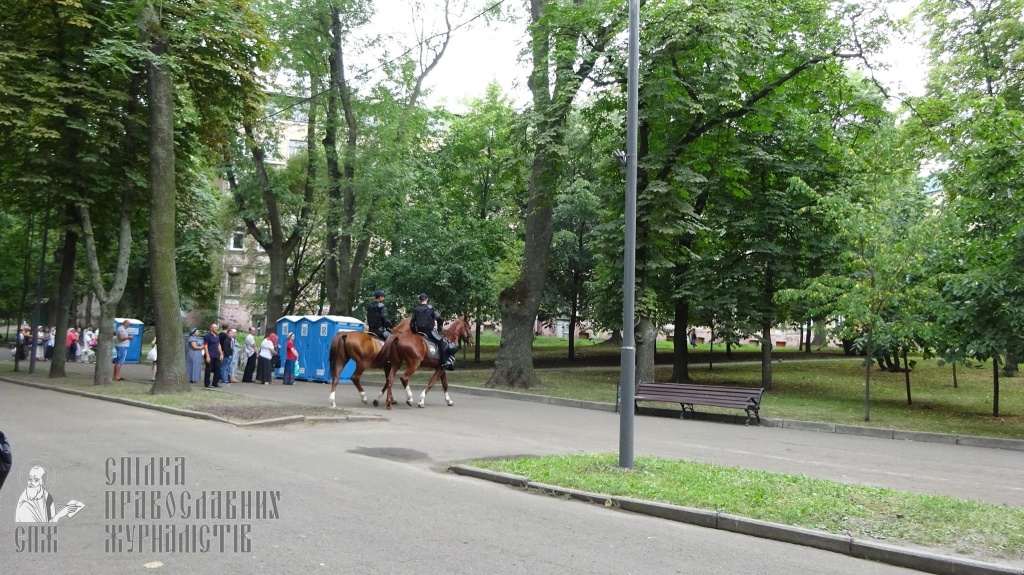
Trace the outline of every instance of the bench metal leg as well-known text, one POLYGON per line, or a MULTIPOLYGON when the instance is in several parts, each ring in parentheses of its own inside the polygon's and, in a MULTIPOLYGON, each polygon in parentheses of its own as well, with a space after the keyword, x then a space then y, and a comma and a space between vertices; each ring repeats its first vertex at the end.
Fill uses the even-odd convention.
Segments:
POLYGON ((687 405, 689 405, 689 410, 691 414, 690 419, 695 419, 694 405, 690 404, 684 404, 680 403, 682 410, 680 415, 680 419, 686 419, 687 405))

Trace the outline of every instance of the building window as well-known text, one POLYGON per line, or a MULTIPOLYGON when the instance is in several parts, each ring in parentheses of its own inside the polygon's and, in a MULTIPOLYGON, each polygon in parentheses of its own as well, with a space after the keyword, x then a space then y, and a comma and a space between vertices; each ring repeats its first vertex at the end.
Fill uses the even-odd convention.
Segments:
POLYGON ((269 278, 265 275, 262 274, 258 276, 257 275, 255 288, 257 293, 262 294, 268 293, 269 289, 269 278))
POLYGON ((289 140, 288 144, 289 148, 289 157, 293 157, 306 150, 307 148, 307 142, 304 140, 289 140))
POLYGON ((239 295, 241 291, 241 274, 235 273, 231 273, 228 277, 228 295, 239 295))
POLYGON ((244 244, 245 232, 238 230, 240 231, 233 232, 231 240, 230 249, 235 250, 244 250, 244 244))

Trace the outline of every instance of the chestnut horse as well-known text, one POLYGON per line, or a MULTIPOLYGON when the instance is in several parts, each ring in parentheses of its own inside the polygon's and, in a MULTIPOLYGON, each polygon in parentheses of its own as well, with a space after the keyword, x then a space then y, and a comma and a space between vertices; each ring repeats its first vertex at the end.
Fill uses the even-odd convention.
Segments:
MULTIPOLYGON (((362 374, 368 369, 382 369, 386 378, 390 361, 390 344, 396 334, 411 332, 410 319, 406 318, 395 327, 387 343, 365 332, 338 332, 333 338, 330 346, 329 357, 332 382, 330 396, 331 408, 336 407, 335 394, 341 372, 350 358, 355 362, 356 367, 351 379, 364 404, 368 403, 366 394, 360 382, 362 374)), ((411 407, 411 391, 406 391, 409 398, 408 403, 411 407)), ((379 399, 384 395, 383 387, 379 399)))
MULTIPOLYGON (((424 407, 425 397, 437 379, 441 379, 446 401, 449 406, 454 405, 448 393, 448 386, 445 367, 436 360, 428 357, 428 347, 423 337, 410 331, 393 335, 390 341, 390 365, 385 386, 387 397, 387 409, 391 409, 394 402, 392 396, 392 385, 394 377, 404 363, 407 367, 400 379, 408 397, 407 404, 412 405, 412 393, 408 386, 409 378, 421 367, 433 368, 434 372, 426 388, 422 392, 417 406, 424 407)), ((449 342, 469 345, 471 334, 468 319, 464 315, 451 323, 443 332, 443 339, 449 342)), ((379 403, 375 399, 374 406, 379 403)))

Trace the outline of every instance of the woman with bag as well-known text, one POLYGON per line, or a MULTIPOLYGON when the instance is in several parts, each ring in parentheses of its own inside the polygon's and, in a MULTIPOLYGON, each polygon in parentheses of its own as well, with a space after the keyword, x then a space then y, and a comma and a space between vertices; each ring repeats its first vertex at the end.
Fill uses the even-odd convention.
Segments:
POLYGON ((283 383, 285 385, 294 385, 298 369, 298 362, 299 354, 294 343, 295 333, 293 332, 288 335, 286 346, 285 360, 283 383))

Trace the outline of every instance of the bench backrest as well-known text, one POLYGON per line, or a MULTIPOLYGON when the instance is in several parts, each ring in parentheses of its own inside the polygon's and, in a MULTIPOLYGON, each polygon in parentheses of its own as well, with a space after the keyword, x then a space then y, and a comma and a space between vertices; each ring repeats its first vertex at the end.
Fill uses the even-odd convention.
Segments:
POLYGON ((764 388, 745 388, 689 384, 642 382, 637 385, 636 397, 651 400, 725 407, 746 408, 751 401, 759 405, 764 388))

